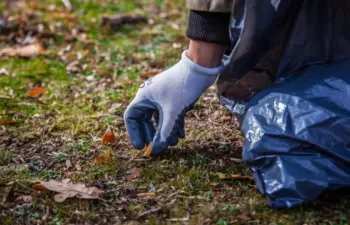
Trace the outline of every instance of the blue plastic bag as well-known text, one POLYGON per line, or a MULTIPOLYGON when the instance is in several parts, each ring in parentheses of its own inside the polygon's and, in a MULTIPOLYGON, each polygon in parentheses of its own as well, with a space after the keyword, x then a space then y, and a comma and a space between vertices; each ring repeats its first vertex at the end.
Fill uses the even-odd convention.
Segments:
POLYGON ((259 93, 249 102, 247 111, 242 122, 241 129, 245 139, 243 150, 243 159, 253 172, 255 181, 260 192, 268 197, 268 204, 273 207, 292 207, 305 201, 315 199, 327 190, 333 190, 344 187, 350 187, 350 58, 340 62, 321 65, 315 65, 299 71, 283 82, 259 93))
MULTIPOLYGON (((243 149, 243 159, 252 171, 259 191, 267 196, 269 205, 273 207, 291 207, 316 198, 328 190, 334 190, 344 187, 350 187, 350 18, 350 1, 340 0, 286 0, 282 1, 270 0, 242 0, 235 3, 231 26, 232 51, 228 68, 220 75, 218 83, 220 102, 241 120, 241 132, 245 138, 243 149), (262 71, 272 77, 273 85, 257 93, 252 93, 252 97, 247 103, 226 94, 228 85, 235 89, 239 81, 251 71, 262 71)), ((249 83, 249 76, 244 83, 248 89, 259 81, 253 80, 249 83)))

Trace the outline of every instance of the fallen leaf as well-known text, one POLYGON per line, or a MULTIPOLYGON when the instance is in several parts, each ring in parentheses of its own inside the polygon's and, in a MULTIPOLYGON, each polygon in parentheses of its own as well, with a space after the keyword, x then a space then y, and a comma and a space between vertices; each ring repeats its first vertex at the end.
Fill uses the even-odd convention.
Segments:
POLYGON ((35 88, 31 90, 30 89, 27 93, 28 96, 36 98, 40 97, 45 91, 45 88, 43 87, 38 87, 36 88, 35 88))
POLYGON ((0 118, 0 125, 15 125, 17 122, 14 120, 4 118, 0 118))
POLYGON ((38 41, 36 41, 29 45, 18 47, 11 47, 5 48, 0 51, 0 55, 12 56, 29 57, 33 57, 43 53, 44 52, 44 48, 40 42, 38 41))
POLYGON ((150 142, 148 146, 146 148, 144 152, 144 155, 142 156, 146 157, 150 157, 152 152, 152 142, 150 142))
POLYGON ((15 199, 15 202, 18 202, 29 203, 33 201, 33 197, 30 195, 22 195, 18 197, 15 199))
POLYGON ((245 215, 239 215, 235 218, 237 218, 241 220, 249 220, 249 217, 245 215))
POLYGON ((145 80, 150 78, 158 74, 160 72, 156 71, 152 71, 154 72, 143 73, 145 74, 141 74, 138 76, 142 79, 146 79, 145 80))
POLYGON ((70 168, 72 168, 73 164, 72 166, 72 163, 70 159, 67 159, 66 162, 66 167, 68 171, 70 168))
POLYGON ((98 157, 94 159, 94 163, 99 164, 106 163, 111 161, 110 154, 109 152, 105 154, 98 157))
POLYGON ((145 23, 147 22, 147 18, 143 16, 139 16, 124 14, 126 15, 120 15, 113 17, 102 17, 102 26, 108 25, 113 28, 117 28, 125 24, 130 24, 145 23))
POLYGON ((138 193, 137 196, 140 197, 156 197, 157 196, 156 193, 152 192, 146 192, 142 193, 138 193))
POLYGON ((104 135, 103 134, 102 143, 103 145, 107 145, 110 144, 115 145, 117 144, 117 140, 115 135, 111 128, 109 126, 108 128, 104 135))
POLYGON ((43 181, 38 181, 39 183, 34 185, 40 185, 51 191, 58 192, 59 194, 54 195, 54 200, 57 202, 62 202, 68 198, 77 197, 77 198, 88 199, 100 199, 99 194, 103 191, 95 187, 86 187, 86 185, 82 183, 75 183, 77 184, 72 183, 70 179, 65 179, 61 181, 59 181, 51 180, 47 182, 43 181))
POLYGON ((38 191, 47 191, 48 189, 44 186, 40 184, 35 184, 31 187, 35 190, 38 191))
POLYGON ((74 61, 70 63, 69 63, 66 68, 66 71, 69 73, 78 73, 82 71, 83 69, 83 68, 79 61, 74 61))
POLYGON ((142 170, 143 169, 138 168, 135 168, 131 169, 131 170, 127 172, 127 174, 126 178, 129 180, 135 179, 135 178, 139 177, 142 170))
POLYGON ((234 175, 227 175, 219 174, 219 178, 223 180, 253 180, 253 178, 249 176, 236 175, 232 174, 234 175))

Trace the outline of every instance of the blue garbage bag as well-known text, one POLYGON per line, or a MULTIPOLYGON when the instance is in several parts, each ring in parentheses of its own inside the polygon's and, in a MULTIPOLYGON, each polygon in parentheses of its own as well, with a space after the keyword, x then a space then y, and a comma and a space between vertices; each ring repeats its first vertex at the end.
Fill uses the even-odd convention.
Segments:
POLYGON ((268 205, 274 207, 292 207, 305 201, 314 199, 326 191, 350 186, 350 58, 339 62, 321 65, 313 65, 294 73, 290 78, 259 93, 247 104, 247 110, 241 125, 241 131, 245 138, 243 150, 243 159, 253 172, 255 181, 260 192, 268 196, 268 205))
POLYGON ((218 82, 220 102, 239 118, 241 131, 245 139, 243 150, 243 159, 253 173, 254 179, 260 192, 267 196, 268 204, 273 207, 292 207, 316 198, 326 191, 350 186, 350 25, 350 1, 342 0, 242 0, 236 1, 230 29, 232 44, 228 67, 220 76, 218 82), (263 89, 253 87, 264 81, 265 85, 270 78, 271 84, 263 89), (248 101, 246 90, 251 90, 248 101), (244 96, 244 99, 237 99, 237 96, 244 96), (243 90, 237 91, 237 87, 243 90))

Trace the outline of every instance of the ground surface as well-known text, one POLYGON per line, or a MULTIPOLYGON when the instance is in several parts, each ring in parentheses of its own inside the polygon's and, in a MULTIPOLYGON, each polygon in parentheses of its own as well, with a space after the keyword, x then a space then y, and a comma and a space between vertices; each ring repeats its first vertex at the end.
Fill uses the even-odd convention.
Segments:
POLYGON ((45 51, 38 56, 29 58, 1 56, 0 65, 0 161, 0 224, 219 224, 348 224, 350 201, 343 195, 330 197, 290 210, 279 210, 269 209, 264 198, 260 195, 251 181, 221 180, 219 174, 251 175, 240 161, 242 141, 234 118, 217 103, 214 88, 208 91, 186 118, 186 138, 176 147, 170 149, 165 156, 159 158, 143 159, 142 152, 133 149, 128 141, 123 124, 122 114, 143 79, 168 67, 177 61, 187 42, 183 35, 185 30, 187 13, 183 0, 126 1, 108 0, 71 0, 73 8, 69 13, 60 0, 39 1, 0 1, 0 11, 4 17, 0 21, 0 48, 35 43, 37 39, 44 45, 45 51), (72 198, 60 203, 54 201, 52 192, 39 192, 32 189, 33 181, 54 179, 59 181, 66 178, 100 188, 105 192, 100 196, 105 200, 89 200, 72 198), (147 16, 147 23, 117 27, 101 26, 101 17, 129 13, 147 16), (112 146, 102 145, 101 139, 109 125, 114 129, 119 144, 112 146), (46 89, 40 97, 29 97, 27 91, 40 86, 46 89), (96 163, 94 159, 107 153, 111 154, 111 160, 103 163, 96 163), (7 19, 12 29, 6 30, 1 24, 7 19), (151 196, 141 197, 137 193, 156 193, 151 196))

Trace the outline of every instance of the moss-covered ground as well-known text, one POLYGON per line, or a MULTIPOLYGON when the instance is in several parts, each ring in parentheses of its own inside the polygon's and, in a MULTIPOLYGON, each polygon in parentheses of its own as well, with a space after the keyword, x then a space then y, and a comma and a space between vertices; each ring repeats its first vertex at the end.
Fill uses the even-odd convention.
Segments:
POLYGON ((0 48, 26 43, 35 37, 45 46, 45 52, 39 56, 28 58, 0 56, 0 116, 0 206, 0 224, 218 224, 350 224, 350 202, 347 193, 337 193, 296 208, 279 210, 268 208, 264 197, 260 195, 252 181, 231 180, 227 181, 219 179, 220 174, 230 174, 251 175, 240 160, 243 141, 234 118, 218 104, 214 88, 209 89, 192 111, 188 112, 186 119, 186 138, 161 157, 142 159, 142 152, 133 149, 128 140, 123 123, 123 112, 144 78, 153 73, 161 71, 175 63, 188 42, 184 36, 187 16, 184 0, 70 0, 73 7, 71 12, 67 12, 61 0, 9 0, 0 2, 0 13, 13 26, 11 31, 7 32, 0 29, 0 48), (51 179, 60 180, 65 178, 97 187, 104 191, 101 197, 106 201, 71 198, 61 203, 54 202, 52 192, 38 192, 32 189, 32 182, 38 179, 47 180, 51 179), (101 17, 126 14, 147 16, 148 23, 128 24, 117 27, 101 26, 101 17), (109 126, 113 128, 119 143, 113 146, 102 145, 101 140, 104 133, 109 126), (27 91, 39 85, 46 90, 40 98, 29 97, 27 91), (106 153, 111 153, 111 161, 104 163, 94 163, 94 159, 106 153), (156 196, 138 197, 140 192, 154 192, 156 196), (15 201, 23 195, 33 196, 30 201, 15 201))

